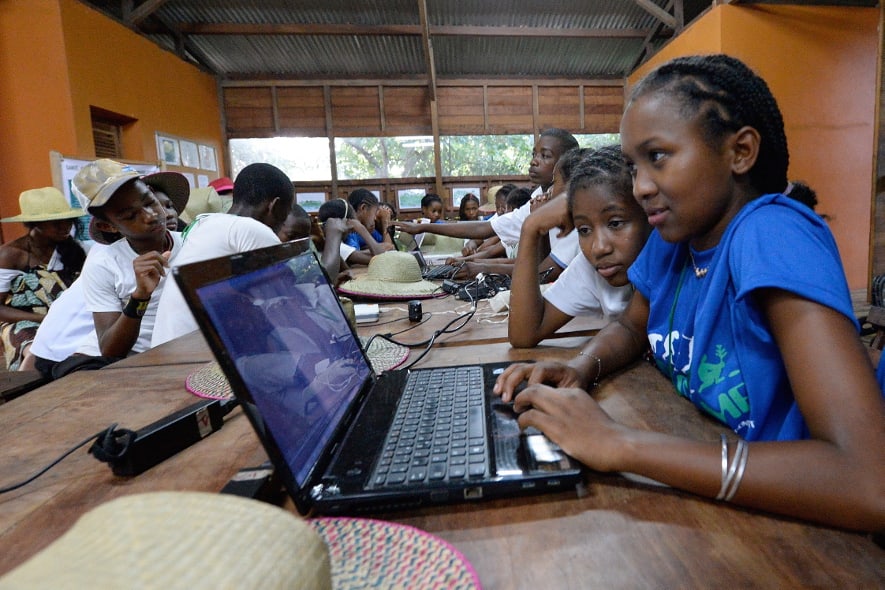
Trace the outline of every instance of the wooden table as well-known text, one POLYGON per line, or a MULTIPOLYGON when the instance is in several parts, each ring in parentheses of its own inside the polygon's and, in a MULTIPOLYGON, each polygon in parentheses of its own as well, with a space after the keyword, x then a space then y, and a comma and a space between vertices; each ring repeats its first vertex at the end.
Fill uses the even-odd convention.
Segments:
MULTIPOLYGON (((422 341, 457 318, 471 311, 471 304, 449 295, 444 297, 421 300, 424 319, 419 326, 408 320, 407 301, 380 304, 381 311, 378 322, 359 324, 359 334, 368 336, 378 333, 392 333, 396 339, 405 343, 413 343, 422 341)), ((440 335, 435 342, 440 346, 457 346, 468 344, 507 342, 508 326, 508 312, 496 312, 491 308, 488 298, 477 302, 475 313, 462 329, 455 332, 440 335)), ((607 323, 596 318, 584 317, 576 317, 557 332, 552 339, 593 335, 607 323)))
MULTIPOLYGON (((485 588, 528 588, 822 587, 885 587, 885 553, 864 536, 737 508, 675 491, 632 482, 619 475, 587 474, 585 494, 567 493, 440 507, 377 516, 418 527, 448 540, 473 563, 485 588)), ((134 430, 196 401, 182 386, 187 375, 212 358, 198 334, 192 334, 102 370, 76 373, 0 406, 0 486, 23 479, 78 442, 115 422, 134 430)), ((237 410, 226 419, 223 429, 136 478, 120 478, 81 449, 28 486, 0 496, 0 573, 7 571, 57 538, 90 508, 121 495, 160 490, 218 491, 241 468, 261 463, 266 457, 245 417, 237 410)), ((605 381, 597 395, 606 411, 627 424, 666 431, 678 431, 701 439, 716 440, 722 429, 673 393, 668 382, 649 365, 639 364, 605 381)), ((552 339, 537 349, 515 350, 503 343, 435 348, 422 365, 452 364, 467 358, 488 361, 569 357, 586 338, 552 339)))

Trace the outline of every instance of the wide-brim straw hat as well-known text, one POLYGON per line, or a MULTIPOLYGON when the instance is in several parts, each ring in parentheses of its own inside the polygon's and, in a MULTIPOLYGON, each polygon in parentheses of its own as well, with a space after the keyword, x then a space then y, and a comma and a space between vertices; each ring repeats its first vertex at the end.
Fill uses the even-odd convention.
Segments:
POLYGON ((115 589, 120 588, 257 589, 352 590, 370 588, 439 588, 480 589, 477 574, 466 558, 446 541, 410 526, 363 518, 319 518, 306 520, 273 505, 228 494, 176 491, 135 494, 109 501, 87 512, 60 538, 0 579, 1 588, 115 589))
POLYGON ((341 294, 372 299, 391 300, 428 298, 439 294, 440 288, 437 284, 424 280, 417 259, 408 252, 390 251, 375 256, 370 260, 366 275, 343 283, 338 289, 341 294))
POLYGON ((0 222, 38 222, 69 219, 74 219, 86 214, 81 208, 72 208, 62 193, 56 187, 44 187, 42 188, 26 190, 20 194, 19 199, 20 211, 19 215, 0 219, 0 222))
POLYGON ((192 189, 186 205, 178 217, 188 224, 192 223, 197 216, 201 214, 222 212, 223 204, 222 200, 215 188, 209 186, 192 189))
POLYGON ((487 191, 487 202, 480 205, 479 210, 485 213, 493 213, 497 211, 496 204, 496 196, 498 192, 504 185, 493 185, 487 191))

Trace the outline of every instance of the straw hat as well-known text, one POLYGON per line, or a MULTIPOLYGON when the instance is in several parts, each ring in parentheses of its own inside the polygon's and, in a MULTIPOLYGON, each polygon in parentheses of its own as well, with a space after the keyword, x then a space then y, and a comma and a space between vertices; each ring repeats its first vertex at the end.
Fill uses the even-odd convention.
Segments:
POLYGON ((98 506, 81 517, 70 530, 39 553, 0 579, 0 588, 186 588, 190 589, 247 588, 332 588, 330 558, 324 541, 305 521, 272 505, 231 495, 190 492, 156 492, 125 496, 98 506))
POLYGON ((454 588, 473 590, 481 588, 475 571, 463 555, 444 540, 412 527, 377 520, 357 518, 321 518, 305 520, 278 507, 258 501, 230 495, 180 491, 147 493, 124 496, 101 505, 82 516, 68 532, 23 564, 0 579, 1 588, 115 589, 119 588, 256 589, 355 590, 369 588, 454 588))
POLYGON ((77 218, 86 214, 80 208, 72 208, 60 191, 54 187, 46 187, 42 188, 27 190, 19 195, 20 214, 12 217, 0 219, 0 222, 37 222, 77 218))
POLYGON ((82 167, 74 177, 72 185, 72 190, 78 198, 82 207, 88 212, 92 208, 97 208, 105 205, 114 193, 125 184, 140 177, 140 173, 132 167, 109 159, 99 159, 82 167))
POLYGON ((338 289, 342 294, 367 298, 388 300, 429 298, 439 293, 439 286, 432 282, 424 280, 417 259, 409 252, 390 251, 375 256, 370 260, 366 275, 343 283, 338 289))
POLYGON ((486 213, 493 213, 497 211, 496 204, 496 196, 498 192, 504 185, 495 185, 490 187, 487 191, 487 202, 482 204, 479 208, 480 211, 486 213))
POLYGON ((185 207, 178 217, 188 224, 192 223, 196 216, 205 213, 214 213, 222 211, 222 200, 215 188, 209 186, 207 187, 195 188, 191 190, 189 198, 185 207))

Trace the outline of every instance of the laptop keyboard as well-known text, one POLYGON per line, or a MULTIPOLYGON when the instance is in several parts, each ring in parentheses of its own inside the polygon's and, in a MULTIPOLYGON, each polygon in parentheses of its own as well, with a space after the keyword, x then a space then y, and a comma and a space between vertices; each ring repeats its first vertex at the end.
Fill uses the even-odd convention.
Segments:
POLYGON ((374 487, 394 487, 452 482, 483 478, 489 474, 489 454, 486 431, 484 386, 481 366, 426 369, 414 372, 410 375, 377 464, 370 481, 374 487))

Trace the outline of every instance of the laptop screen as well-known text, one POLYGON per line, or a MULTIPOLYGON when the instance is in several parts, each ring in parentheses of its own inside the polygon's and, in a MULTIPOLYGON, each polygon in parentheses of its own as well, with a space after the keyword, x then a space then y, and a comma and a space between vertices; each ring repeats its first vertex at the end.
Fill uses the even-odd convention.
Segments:
POLYGON ((299 487, 303 487, 312 469, 335 432, 346 411, 371 373, 370 367, 330 285, 313 254, 308 252, 290 259, 198 288, 199 297, 260 413, 268 434, 272 436, 299 487))

